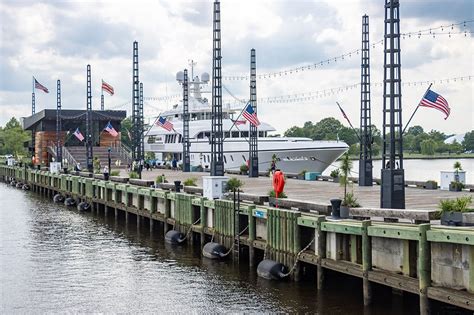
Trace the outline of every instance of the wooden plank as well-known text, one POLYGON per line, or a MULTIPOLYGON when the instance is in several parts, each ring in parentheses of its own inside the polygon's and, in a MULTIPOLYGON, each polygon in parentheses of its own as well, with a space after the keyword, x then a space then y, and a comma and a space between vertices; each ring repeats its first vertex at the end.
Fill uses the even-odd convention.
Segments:
POLYGON ((312 228, 316 228, 317 227, 318 219, 317 217, 313 217, 301 216, 299 218, 298 216, 297 223, 299 225, 304 226, 312 228))
POLYGON ((359 222, 349 221, 351 222, 345 221, 340 221, 338 222, 334 221, 330 222, 326 221, 326 222, 322 223, 322 230, 328 232, 332 232, 344 234, 349 234, 362 235, 362 224, 359 222))
POLYGON ((417 279, 394 273, 377 269, 375 269, 368 272, 368 277, 370 281, 385 285, 405 291, 413 293, 417 295, 419 294, 419 285, 417 279))
POLYGON ((427 232, 428 241, 433 242, 440 242, 460 244, 470 245, 474 245, 474 230, 468 231, 469 230, 444 229, 437 228, 431 230, 427 232))
POLYGON ((470 310, 474 310, 474 294, 464 291, 460 291, 452 289, 447 288, 435 287, 429 287, 427 290, 427 294, 429 298, 453 305, 470 310))
POLYGON ((419 235, 418 226, 414 226, 410 227, 409 226, 391 225, 373 225, 368 228, 368 232, 369 236, 371 236, 397 239, 414 240, 418 240, 420 236, 419 235))
POLYGON ((361 265, 356 264, 346 261, 340 260, 336 261, 331 259, 325 258, 323 258, 321 263, 323 267, 329 269, 346 274, 362 278, 363 274, 362 267, 361 265))
POLYGON ((437 210, 432 209, 432 210, 397 209, 379 208, 350 208, 349 212, 351 216, 364 217, 378 217, 400 219, 405 219, 423 221, 436 220, 437 210))

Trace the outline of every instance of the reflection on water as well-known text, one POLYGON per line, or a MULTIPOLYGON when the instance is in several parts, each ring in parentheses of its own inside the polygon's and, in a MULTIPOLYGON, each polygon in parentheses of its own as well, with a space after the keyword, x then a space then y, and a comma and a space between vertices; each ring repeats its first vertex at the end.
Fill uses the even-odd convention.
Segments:
POLYGON ((1 257, 0 280, 2 284, 1 305, 3 314, 11 313, 76 312, 84 313, 97 312, 119 313, 130 312, 168 312, 193 313, 265 312, 339 314, 387 314, 416 313, 418 309, 417 299, 413 296, 404 297, 392 295, 390 289, 379 286, 375 291, 375 305, 365 310, 361 303, 361 280, 336 274, 328 274, 327 288, 319 293, 315 288, 314 274, 301 283, 287 282, 271 282, 256 277, 255 269, 249 269, 246 263, 219 262, 202 259, 198 248, 192 246, 172 247, 164 244, 161 229, 157 228, 151 234, 146 224, 138 231, 135 224, 125 225, 123 220, 116 221, 113 217, 106 218, 91 214, 84 214, 14 188, 0 183, 0 197, 3 203, 0 209, 0 249, 1 257))

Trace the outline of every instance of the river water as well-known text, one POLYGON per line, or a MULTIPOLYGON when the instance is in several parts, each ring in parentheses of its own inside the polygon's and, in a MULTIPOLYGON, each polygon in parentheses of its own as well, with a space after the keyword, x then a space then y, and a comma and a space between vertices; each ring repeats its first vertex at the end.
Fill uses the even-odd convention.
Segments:
MULTIPOLYGON (((462 167, 466 172, 466 184, 474 184, 474 159, 404 159, 405 180, 425 181, 430 180, 435 180, 440 184, 440 171, 454 171, 453 166, 456 161, 460 162, 462 167)), ((373 161, 373 176, 376 178, 380 178, 380 172, 382 163, 380 159, 373 161)), ((323 174, 329 176, 331 171, 339 166, 339 162, 336 161, 325 170, 323 174)), ((353 160, 352 176, 357 177, 359 166, 359 161, 353 160)))
POLYGON ((230 261, 222 262, 211 261, 201 258, 198 248, 193 246, 173 247, 164 244, 161 229, 157 228, 151 233, 146 225, 137 230, 136 224, 126 225, 124 221, 92 214, 83 214, 30 193, 0 183, 0 253, 1 313, 100 313, 268 313, 368 314, 415 314, 419 311, 417 298, 409 294, 401 295, 393 294, 389 288, 376 286, 374 290, 374 305, 364 309, 362 302, 361 280, 328 272, 326 289, 318 292, 315 287, 315 276, 307 276, 303 282, 273 282, 257 278, 254 268, 249 269, 246 263, 234 264, 230 261))

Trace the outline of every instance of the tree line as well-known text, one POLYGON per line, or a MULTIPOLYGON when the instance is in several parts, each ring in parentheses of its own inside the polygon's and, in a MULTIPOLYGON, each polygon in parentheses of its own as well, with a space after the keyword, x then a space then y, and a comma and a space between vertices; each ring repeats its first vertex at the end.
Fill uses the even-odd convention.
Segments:
MULTIPOLYGON (((463 142, 459 143, 455 141, 450 145, 443 142, 451 136, 436 130, 432 130, 427 132, 420 126, 416 125, 407 129, 403 136, 403 143, 404 153, 410 153, 427 155, 442 154, 457 154, 465 152, 473 153, 474 149, 474 130, 467 132, 463 142)), ((344 126, 337 118, 329 117, 314 123, 310 121, 305 122, 302 127, 294 126, 285 131, 284 135, 288 137, 306 137, 315 140, 341 140, 350 145, 349 154, 354 155, 359 154, 359 140, 357 134, 361 134, 359 128, 352 129, 344 126)), ((380 130, 374 125, 371 126, 373 143, 372 148, 373 156, 379 156, 382 144, 382 135, 380 130)))

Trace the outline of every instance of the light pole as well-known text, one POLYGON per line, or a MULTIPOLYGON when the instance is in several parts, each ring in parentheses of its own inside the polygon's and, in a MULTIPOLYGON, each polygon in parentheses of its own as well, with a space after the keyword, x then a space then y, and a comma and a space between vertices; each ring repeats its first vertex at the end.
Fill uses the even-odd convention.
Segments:
POLYGON ((109 175, 110 175, 112 170, 111 169, 111 149, 109 146, 108 151, 108 165, 109 175))

